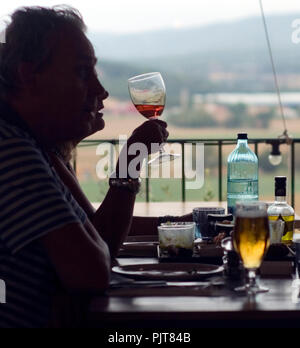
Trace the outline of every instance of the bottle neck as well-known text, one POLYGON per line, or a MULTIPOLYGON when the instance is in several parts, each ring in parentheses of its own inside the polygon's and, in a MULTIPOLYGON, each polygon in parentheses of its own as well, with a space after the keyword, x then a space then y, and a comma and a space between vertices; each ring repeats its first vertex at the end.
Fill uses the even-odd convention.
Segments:
POLYGON ((285 196, 275 196, 275 200, 276 202, 285 203, 287 202, 287 197, 285 196))
POLYGON ((238 139, 237 144, 238 148, 240 146, 248 146, 248 140, 246 139, 238 139))

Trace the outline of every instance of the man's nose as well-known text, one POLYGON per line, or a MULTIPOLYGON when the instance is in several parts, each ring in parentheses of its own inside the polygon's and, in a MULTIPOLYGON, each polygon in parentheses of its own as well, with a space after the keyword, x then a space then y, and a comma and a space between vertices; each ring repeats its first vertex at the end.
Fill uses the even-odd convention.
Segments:
POLYGON ((106 89, 105 89, 97 77, 96 87, 97 93, 98 98, 102 100, 106 99, 109 95, 109 94, 106 89))
POLYGON ((104 89, 103 88, 103 93, 101 97, 102 99, 103 100, 107 98, 108 98, 109 94, 108 91, 107 91, 104 89))

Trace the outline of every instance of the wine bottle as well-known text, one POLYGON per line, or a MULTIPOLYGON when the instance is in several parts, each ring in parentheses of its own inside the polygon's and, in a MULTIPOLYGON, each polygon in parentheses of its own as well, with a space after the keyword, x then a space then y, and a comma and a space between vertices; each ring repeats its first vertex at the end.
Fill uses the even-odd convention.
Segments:
POLYGON ((294 210, 287 202, 286 183, 288 179, 284 176, 275 176, 275 201, 268 209, 268 216, 270 221, 276 221, 280 219, 285 222, 284 232, 281 241, 284 243, 289 243, 293 240, 294 226, 294 216, 295 218, 294 210))

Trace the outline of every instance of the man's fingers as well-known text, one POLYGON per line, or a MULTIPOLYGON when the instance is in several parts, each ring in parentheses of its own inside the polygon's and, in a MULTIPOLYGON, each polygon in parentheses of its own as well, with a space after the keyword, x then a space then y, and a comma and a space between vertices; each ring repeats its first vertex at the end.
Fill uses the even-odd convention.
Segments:
POLYGON ((157 119, 153 120, 150 121, 153 122, 154 122, 160 125, 161 127, 166 128, 168 127, 168 124, 164 121, 157 119))
POLYGON ((169 136, 169 133, 165 128, 163 131, 163 136, 166 141, 169 136))
POLYGON ((167 127, 167 123, 163 121, 159 120, 150 120, 152 121, 147 121, 145 122, 134 131, 129 141, 129 143, 140 142, 144 143, 147 147, 149 149, 151 148, 152 144, 156 143, 161 144, 167 141, 169 134, 169 133, 166 128, 167 127))

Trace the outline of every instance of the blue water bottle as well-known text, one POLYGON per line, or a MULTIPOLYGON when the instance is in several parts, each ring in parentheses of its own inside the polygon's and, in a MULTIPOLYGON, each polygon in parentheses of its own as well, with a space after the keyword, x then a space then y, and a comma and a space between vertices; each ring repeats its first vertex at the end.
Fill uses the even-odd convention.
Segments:
POLYGON ((250 200, 254 201, 258 200, 258 160, 256 154, 248 147, 248 138, 247 133, 239 133, 238 136, 237 145, 234 151, 229 155, 227 166, 228 169, 227 174, 227 196, 228 212, 234 215, 236 202, 241 201, 250 200))

